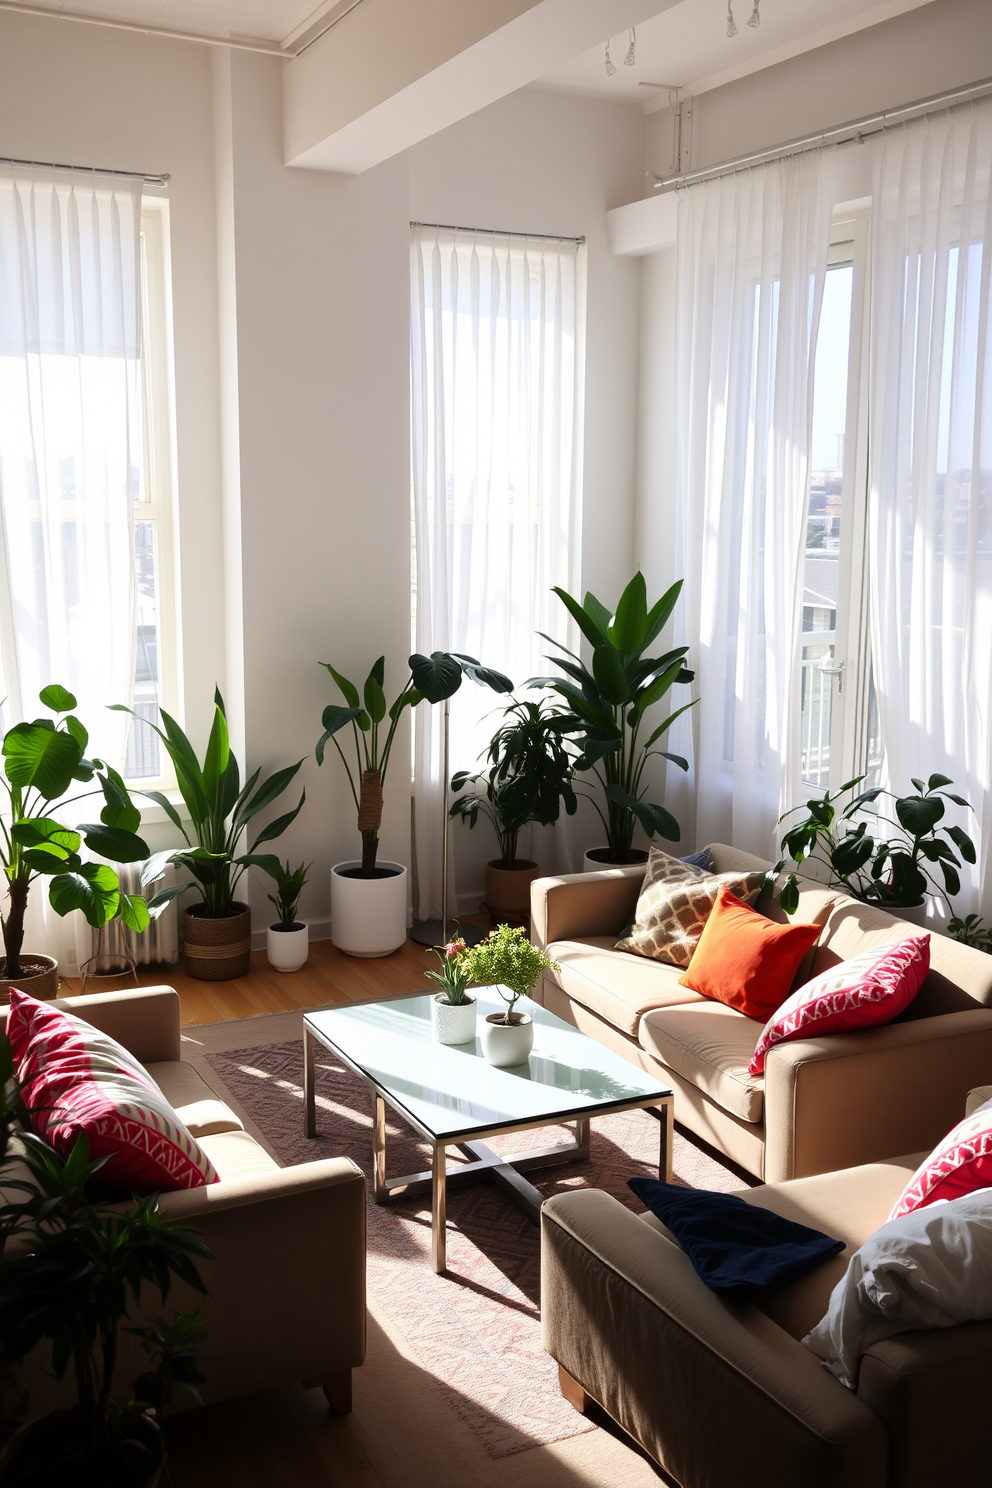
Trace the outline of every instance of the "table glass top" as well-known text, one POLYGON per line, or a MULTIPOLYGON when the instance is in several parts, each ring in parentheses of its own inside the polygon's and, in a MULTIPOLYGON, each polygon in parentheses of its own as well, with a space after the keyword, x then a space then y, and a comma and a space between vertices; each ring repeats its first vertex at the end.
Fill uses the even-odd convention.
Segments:
MULTIPOLYGON (((422 1129, 437 1137, 450 1138, 547 1117, 551 1121, 671 1094, 669 1088, 528 998, 521 999, 516 1008, 530 1014, 534 1022, 534 1047, 526 1064, 507 1069, 494 1068, 483 1059, 478 1035, 473 1043, 449 1047, 432 1039, 429 993, 396 1000, 360 1004, 308 1013, 304 1019, 313 1031, 377 1084, 394 1104, 409 1112, 422 1129)), ((506 1009, 495 988, 475 988, 479 1023, 490 1013, 506 1009)))

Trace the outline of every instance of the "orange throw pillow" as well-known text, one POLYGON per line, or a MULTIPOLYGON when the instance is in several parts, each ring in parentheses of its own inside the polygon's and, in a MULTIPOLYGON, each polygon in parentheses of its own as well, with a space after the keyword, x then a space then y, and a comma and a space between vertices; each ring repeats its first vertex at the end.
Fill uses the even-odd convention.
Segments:
POLYGON ((754 1019, 766 1021, 789 995, 802 958, 820 937, 822 925, 782 925, 771 921, 741 902, 728 888, 721 887, 714 908, 707 920, 688 967, 680 980, 680 984, 729 1006, 754 1019))

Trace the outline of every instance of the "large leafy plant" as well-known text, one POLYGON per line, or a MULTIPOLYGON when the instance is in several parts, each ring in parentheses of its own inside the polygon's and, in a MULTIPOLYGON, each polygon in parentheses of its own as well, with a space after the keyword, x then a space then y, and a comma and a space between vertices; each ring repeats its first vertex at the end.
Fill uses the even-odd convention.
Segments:
POLYGON ((329 672, 345 700, 345 705, 329 704, 322 712, 323 731, 315 750, 318 766, 323 764, 327 742, 332 742, 345 768, 358 817, 358 827, 362 841, 362 877, 375 877, 379 830, 382 818, 384 785, 399 722, 405 710, 425 701, 432 704, 447 700, 457 692, 464 677, 500 693, 511 693, 513 685, 508 677, 480 664, 475 658, 458 653, 434 652, 429 657, 416 653, 409 658, 410 675, 392 703, 387 705, 385 690, 385 657, 378 658, 369 673, 360 694, 357 686, 328 663, 319 663, 329 672), (354 769, 337 736, 350 727, 354 769))
MULTIPOLYGON (((170 863, 186 869, 194 879, 163 887, 148 903, 154 913, 191 887, 199 891, 207 918, 218 918, 233 914, 237 887, 245 871, 255 865, 273 876, 281 867, 274 854, 256 854, 258 846, 279 837, 295 819, 304 804, 305 790, 295 808, 267 824, 253 839, 247 853, 238 854, 239 845, 253 818, 278 798, 298 773, 302 760, 263 779, 259 768, 242 785, 238 763, 230 745, 224 702, 219 690, 215 690, 213 721, 202 766, 186 734, 165 710, 161 710, 162 728, 154 726, 174 766, 178 787, 193 830, 189 834, 178 811, 165 794, 151 789, 142 793, 159 804, 182 836, 187 846, 160 852, 149 859, 143 870, 142 884, 152 884, 170 863)), ((123 711, 134 711, 116 704, 123 711)))
MULTIPOLYGON (((967 800, 946 789, 953 781, 936 772, 926 782, 913 777, 914 793, 900 798, 880 786, 857 792, 865 777, 859 776, 805 805, 806 815, 791 825, 782 838, 782 850, 794 863, 817 862, 826 870, 828 882, 863 901, 890 907, 916 907, 930 891, 945 897, 959 893, 961 861, 976 862, 974 842, 959 825, 945 825, 946 800, 970 810, 967 800), (895 823, 874 806, 881 798, 893 802, 895 823), (857 791, 843 807, 839 801, 857 791)), ((792 914, 799 904, 799 885, 793 872, 781 888, 780 901, 785 912, 792 914)), ((768 875, 773 884, 787 863, 784 857, 768 875)), ((805 808, 798 807, 784 814, 780 822, 787 822, 805 808)))
POLYGON ((543 702, 516 701, 504 710, 504 721, 491 740, 487 753, 491 768, 483 775, 460 770, 451 780, 451 791, 464 793, 450 806, 450 814, 474 827, 480 814, 490 821, 497 835, 501 867, 512 870, 516 863, 519 832, 531 821, 545 826, 558 820, 562 804, 569 815, 574 814, 578 803, 571 782, 574 764, 562 740, 570 725, 566 715, 543 702))
POLYGON ((672 615, 683 585, 679 580, 649 609, 644 577, 639 571, 625 588, 613 614, 590 591, 582 603, 559 587, 555 589, 592 649, 589 664, 550 637, 545 636, 563 655, 549 657, 564 675, 532 679, 531 685, 554 688, 567 708, 568 730, 579 750, 574 769, 594 775, 602 791, 602 804, 595 794, 590 797, 605 829, 611 862, 630 861, 634 832, 639 823, 649 839, 657 835, 676 843, 681 836, 677 821, 662 805, 649 800, 644 775, 648 760, 656 755, 687 771, 689 765, 683 757, 654 746, 695 700, 678 707, 651 729, 648 710, 665 699, 673 686, 690 682, 695 674, 683 665, 688 648, 683 646, 655 655, 647 654, 672 615))
POLYGON ((3 787, 6 797, 0 817, 3 870, 7 881, 8 907, 2 923, 5 957, 4 976, 11 981, 23 975, 21 955, 30 885, 39 875, 50 878, 49 901, 60 916, 78 908, 95 929, 118 916, 128 928, 141 932, 150 920, 144 899, 123 893, 115 870, 106 863, 83 861, 79 853, 82 845, 101 857, 119 863, 146 860, 149 849, 136 832, 141 818, 119 773, 101 761, 85 757, 89 734, 75 714, 76 698, 64 688, 53 684, 42 689, 39 701, 56 716, 15 724, 3 737, 3 787), (99 821, 67 829, 51 813, 95 792, 68 797, 73 784, 95 781, 105 798, 99 821))
POLYGON ((204 1378, 198 1369, 200 1333, 195 1311, 182 1312, 135 1330, 155 1366, 136 1379, 130 1399, 115 1399, 111 1393, 123 1322, 149 1285, 165 1300, 174 1277, 200 1292, 206 1291, 194 1258, 209 1259, 212 1253, 196 1232, 162 1217, 156 1196, 134 1199, 130 1207, 90 1201, 88 1190, 106 1159, 90 1161, 86 1138, 79 1138, 65 1159, 26 1128, 20 1132, 20 1157, 27 1174, 6 1176, 9 1249, 0 1268, 0 1368, 9 1370, 46 1342, 55 1379, 71 1374, 76 1386, 76 1408, 70 1417, 53 1418, 51 1429, 35 1436, 7 1467, 4 1481, 29 1483, 70 1482, 94 1485, 144 1480, 155 1465, 142 1425, 150 1408, 161 1408, 176 1384, 192 1389, 204 1378))

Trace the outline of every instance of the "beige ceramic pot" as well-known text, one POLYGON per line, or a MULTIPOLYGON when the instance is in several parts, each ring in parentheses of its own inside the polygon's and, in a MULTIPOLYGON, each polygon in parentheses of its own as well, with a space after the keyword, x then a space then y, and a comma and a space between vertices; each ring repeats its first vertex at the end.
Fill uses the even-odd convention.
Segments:
POLYGON ((184 955, 187 974, 192 978, 211 981, 228 979, 247 974, 250 969, 251 935, 251 914, 248 906, 235 902, 233 914, 217 918, 206 917, 199 905, 186 909, 184 916, 184 955))
POLYGON ((40 1000, 49 1000, 55 998, 58 994, 60 982, 58 964, 53 958, 37 955, 22 955, 20 959, 22 967, 22 975, 18 978, 8 980, 0 978, 0 1006, 9 1004, 9 991, 12 986, 40 1000))
POLYGON ((486 865, 485 876, 485 906, 495 924, 528 925, 530 916, 530 885, 542 874, 538 864, 531 860, 518 859, 512 869, 502 868, 500 860, 493 860, 486 865))

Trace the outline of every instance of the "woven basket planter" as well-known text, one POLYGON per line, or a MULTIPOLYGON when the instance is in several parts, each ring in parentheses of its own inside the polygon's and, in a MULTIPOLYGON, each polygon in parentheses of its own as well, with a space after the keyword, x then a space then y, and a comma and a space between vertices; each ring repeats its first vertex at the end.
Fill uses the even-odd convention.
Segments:
POLYGON ((187 909, 184 915, 184 957, 187 974, 192 978, 211 981, 229 979, 247 974, 250 969, 251 935, 251 912, 245 904, 236 903, 232 914, 219 918, 210 918, 198 912, 200 905, 187 909))
POLYGON ((60 983, 58 964, 53 958, 39 955, 22 955, 20 959, 24 975, 19 978, 9 980, 0 978, 0 1006, 9 1005, 9 991, 12 986, 40 1000, 49 1000, 57 997, 60 983))

